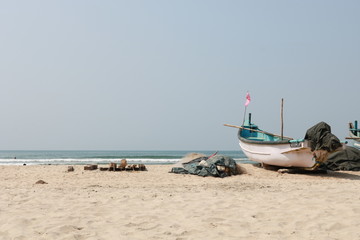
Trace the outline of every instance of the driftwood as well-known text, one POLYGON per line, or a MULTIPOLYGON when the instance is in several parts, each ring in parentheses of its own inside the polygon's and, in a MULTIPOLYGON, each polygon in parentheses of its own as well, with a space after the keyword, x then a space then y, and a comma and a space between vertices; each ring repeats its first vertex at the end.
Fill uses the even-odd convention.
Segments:
POLYGON ((84 166, 84 170, 96 170, 98 167, 98 165, 86 165, 88 166, 84 166))
POLYGON ((115 163, 110 163, 109 168, 108 170, 111 171, 116 171, 117 167, 117 164, 115 163))
POLYGON ((125 170, 125 168, 127 165, 127 160, 126 159, 122 159, 120 162, 119 167, 121 170, 125 170))
POLYGON ((125 168, 126 171, 147 171, 146 166, 143 164, 134 164, 132 165, 127 165, 125 168))
POLYGON ((351 139, 360 140, 360 137, 345 137, 345 139, 351 139))
POLYGON ((48 183, 42 180, 38 180, 35 184, 48 184, 48 183))
MULTIPOLYGON (((109 163, 109 166, 107 167, 99 167, 99 170, 102 171, 147 171, 147 169, 145 165, 143 164, 127 164, 127 160, 126 159, 122 159, 119 164, 113 162, 109 163)), ((94 170, 98 169, 98 165, 86 165, 88 166, 84 166, 84 170, 94 170)))
POLYGON ((135 169, 134 165, 127 165, 125 168, 126 171, 130 171, 135 170, 135 169))
POLYGON ((279 135, 271 133, 265 131, 259 130, 248 128, 247 128, 240 126, 232 125, 228 124, 224 124, 224 126, 231 127, 235 128, 248 130, 262 133, 269 135, 270 135, 284 139, 284 138, 287 139, 291 140, 294 138, 279 135))
POLYGON ((99 170, 102 171, 147 171, 147 169, 145 165, 143 164, 134 164, 126 165, 123 167, 124 166, 120 164, 117 168, 115 163, 110 163, 109 167, 100 167, 99 170))

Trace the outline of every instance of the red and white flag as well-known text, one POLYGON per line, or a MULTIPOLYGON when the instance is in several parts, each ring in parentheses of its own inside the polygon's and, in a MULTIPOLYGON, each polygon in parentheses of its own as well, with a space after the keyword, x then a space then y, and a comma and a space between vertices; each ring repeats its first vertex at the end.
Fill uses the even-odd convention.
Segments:
POLYGON ((249 104, 251 100, 249 92, 247 92, 246 97, 245 107, 247 107, 249 104))

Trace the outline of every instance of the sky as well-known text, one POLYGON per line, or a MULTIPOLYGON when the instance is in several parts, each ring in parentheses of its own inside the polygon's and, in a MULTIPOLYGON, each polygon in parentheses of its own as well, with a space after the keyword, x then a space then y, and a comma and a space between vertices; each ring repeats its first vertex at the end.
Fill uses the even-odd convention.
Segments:
POLYGON ((342 142, 347 135, 348 123, 360 119, 359 99, 360 85, 360 1, 308 0, 300 1, 282 0, 259 0, 255 1, 229 0, 140 0, 116 1, 72 0, 52 1, 44 0, 24 1, 0 1, 0 150, 238 150, 237 128, 224 127, 224 124, 242 125, 245 108, 245 96, 248 91, 252 97, 245 113, 252 113, 252 121, 262 129, 277 134, 281 132, 280 107, 284 98, 284 135, 295 138, 303 138, 307 129, 322 121, 330 125, 333 132, 342 142))

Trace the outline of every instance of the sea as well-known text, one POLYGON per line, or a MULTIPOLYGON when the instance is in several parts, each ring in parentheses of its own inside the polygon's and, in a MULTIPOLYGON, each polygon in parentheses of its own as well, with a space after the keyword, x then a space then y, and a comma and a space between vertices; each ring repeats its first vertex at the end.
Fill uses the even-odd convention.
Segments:
MULTIPOLYGON (((54 151, 46 150, 35 150, 31 151, 25 150, 0 150, 0 165, 76 165, 99 164, 107 164, 111 162, 118 162, 122 159, 126 159, 129 164, 144 164, 148 165, 153 164, 174 164, 189 153, 201 153, 207 156, 214 154, 214 151, 128 151, 124 150, 120 151, 107 151, 103 150, 99 151, 91 150, 81 151, 73 150, 69 151, 59 150, 54 151)), ((233 158, 237 163, 254 163, 247 159, 247 158, 241 150, 237 150, 235 151, 218 151, 219 154, 233 158)))

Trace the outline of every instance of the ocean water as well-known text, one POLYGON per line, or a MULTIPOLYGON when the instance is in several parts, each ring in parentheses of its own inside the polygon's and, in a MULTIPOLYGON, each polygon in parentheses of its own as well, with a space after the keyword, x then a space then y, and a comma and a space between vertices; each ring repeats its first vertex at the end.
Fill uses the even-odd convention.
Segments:
MULTIPOLYGON (((211 151, 37 151, 28 151, 18 150, 14 151, 0 150, 0 165, 70 165, 93 164, 107 164, 111 162, 116 162, 122 159, 126 159, 129 164, 174 164, 187 154, 195 152, 204 154, 209 156, 215 152, 211 151)), ((242 163, 252 163, 246 157, 241 150, 236 151, 219 151, 218 154, 219 154, 231 157, 237 162, 242 163)))

